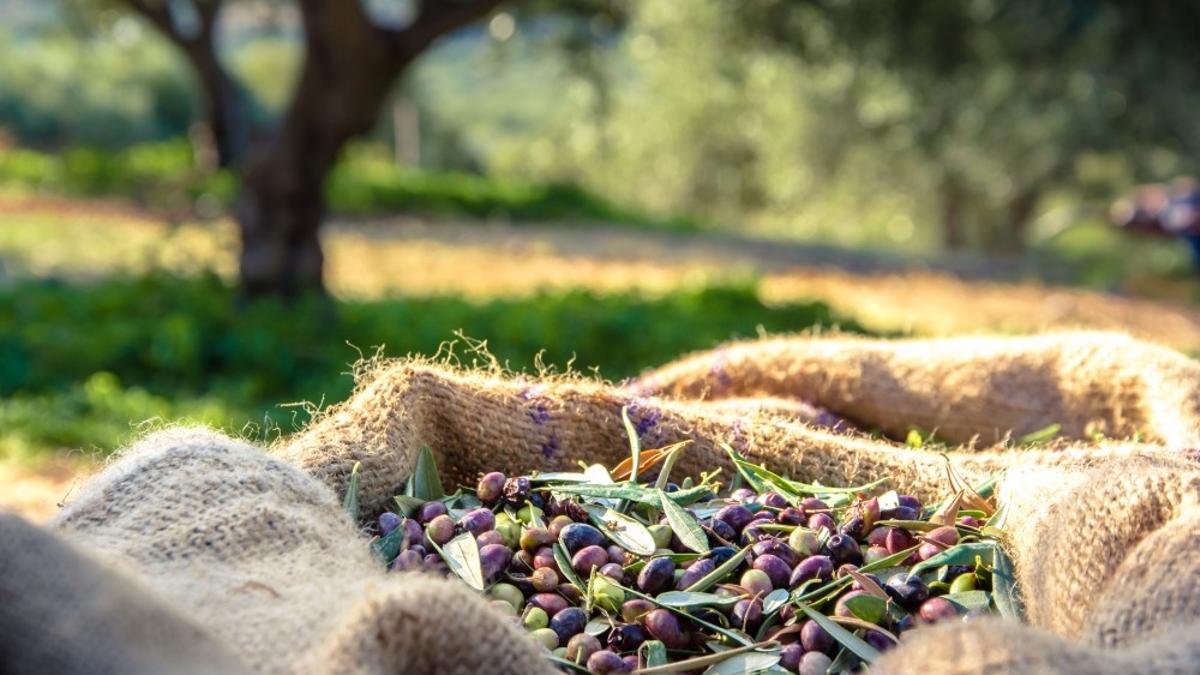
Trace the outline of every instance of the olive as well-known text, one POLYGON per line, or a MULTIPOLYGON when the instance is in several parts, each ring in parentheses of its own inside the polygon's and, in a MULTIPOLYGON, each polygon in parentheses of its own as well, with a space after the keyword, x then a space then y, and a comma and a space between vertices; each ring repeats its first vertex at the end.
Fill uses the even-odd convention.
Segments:
POLYGON ((494 544, 482 547, 479 551, 479 557, 481 566, 485 579, 493 579, 508 566, 512 556, 512 551, 502 544, 494 544))
POLYGON ((789 506, 787 499, 776 492, 767 492, 762 494, 757 498, 757 502, 761 505, 779 509, 783 509, 789 506))
POLYGON ((690 641, 681 626, 676 616, 667 610, 659 608, 652 611, 644 616, 642 623, 651 636, 662 642, 670 649, 682 649, 687 647, 690 641))
POLYGON ((524 606, 524 596, 518 588, 508 583, 498 583, 491 587, 488 592, 494 598, 508 602, 514 609, 519 610, 524 606))
POLYGON ((620 612, 622 619, 628 622, 635 622, 640 620, 644 616, 648 614, 655 609, 655 605, 648 600, 638 598, 628 600, 621 605, 620 612))
MULTIPOLYGON (((875 583, 875 585, 882 587, 880 580, 875 574, 867 572, 868 573, 861 573, 861 576, 866 578, 875 583)), ((851 590, 865 590, 859 581, 856 579, 851 585, 851 590)))
POLYGON ((749 509, 742 505, 730 505, 724 507, 715 514, 714 519, 722 521, 729 525, 736 533, 740 533, 750 522, 753 518, 753 514, 749 509))
POLYGON ((931 623, 958 616, 957 608, 949 601, 944 598, 936 597, 924 601, 920 606, 919 613, 920 618, 926 622, 931 623))
POLYGON ((385 536, 389 534, 401 525, 402 517, 396 514, 391 512, 384 512, 379 516, 378 521, 379 531, 381 536, 385 536))
POLYGON ((823 529, 831 533, 835 533, 836 524, 832 517, 827 513, 814 513, 809 518, 807 525, 808 529, 814 530, 823 529))
POLYGON ((593 599, 596 605, 608 611, 616 612, 625 600, 625 592, 621 587, 604 576, 596 576, 592 582, 591 587, 593 599))
POLYGON ((930 596, 930 589, 919 576, 901 572, 890 577, 884 587, 885 591, 902 607, 909 610, 915 609, 930 596))
POLYGON ((870 530, 865 539, 868 546, 886 546, 886 537, 891 528, 884 526, 876 526, 870 530))
POLYGON ((715 570, 716 566, 712 559, 706 558, 702 558, 693 562, 683 573, 679 578, 675 586, 677 590, 685 590, 696 583, 715 570))
POLYGON ((606 550, 608 554, 610 562, 618 565, 623 566, 632 562, 627 551, 618 545, 615 544, 608 546, 606 550))
POLYGON ((486 505, 491 506, 495 505, 500 499, 503 494, 503 490, 507 479, 503 473, 497 472, 490 472, 481 477, 476 489, 476 495, 481 502, 486 505))
POLYGON ((551 519, 547 526, 547 528, 554 536, 556 540, 561 536, 562 529, 575 522, 568 516, 564 515, 558 515, 551 519))
POLYGON ((807 516, 802 510, 792 507, 787 507, 780 511, 775 517, 776 523, 787 525, 802 525, 806 522, 807 516))
POLYGON ((593 653, 587 660, 586 664, 587 670, 596 675, 607 675, 611 673, 620 673, 629 672, 624 659, 613 651, 607 650, 603 650, 593 653))
POLYGON ((786 670, 793 673, 799 672, 800 662, 805 652, 803 646, 798 643, 793 643, 784 646, 780 652, 780 658, 779 665, 786 670))
POLYGON ((730 499, 737 502, 745 503, 753 501, 756 497, 756 493, 752 490, 748 488, 740 488, 733 491, 730 495, 730 499))
POLYGON ((412 519, 405 519, 401 526, 403 529, 405 539, 410 546, 416 545, 423 541, 424 533, 423 529, 419 523, 412 519))
MULTIPOLYGON (((559 541, 569 554, 573 555, 581 549, 591 546, 601 547, 607 539, 598 529, 586 523, 573 523, 562 528, 559 535, 559 541)), ((604 555, 607 559, 607 551, 604 555)))
POLYGON ((899 506, 892 510, 885 517, 892 520, 915 521, 920 519, 919 511, 905 506, 899 506))
POLYGON ((812 579, 828 580, 832 578, 833 572, 833 565, 830 557, 819 555, 813 555, 801 561, 794 569, 788 583, 789 587, 793 588, 812 579))
POLYGON ((892 554, 898 553, 911 547, 915 544, 915 540, 909 532, 903 529, 897 528, 889 528, 888 532, 885 538, 884 545, 888 552, 892 554))
POLYGON ((541 608, 547 613, 548 617, 553 617, 559 612, 565 609, 569 606, 567 601, 557 593, 549 592, 535 594, 527 601, 530 605, 541 608))
POLYGON ((896 646, 894 641, 882 632, 873 630, 866 630, 863 636, 864 641, 877 650, 881 652, 886 651, 896 646))
POLYGON ((796 553, 798 557, 806 557, 814 555, 818 553, 820 549, 820 544, 815 532, 806 528, 797 527, 788 537, 788 546, 796 553))
POLYGON ((971 516, 963 516, 956 521, 958 525, 960 525, 977 528, 981 527, 982 523, 977 519, 971 516))
POLYGON ((527 551, 536 552, 540 547, 552 545, 555 540, 555 536, 549 529, 545 528, 532 527, 524 530, 519 539, 520 548, 527 551))
POLYGON ((629 671, 635 671, 641 666, 637 653, 624 655, 622 658, 625 664, 625 669, 629 671))
POLYGON ((806 652, 812 652, 828 654, 832 654, 837 644, 832 637, 818 624, 814 621, 807 619, 801 627, 800 642, 806 652))
POLYGON ((761 570, 767 574, 773 587, 776 588, 783 588, 787 587, 792 572, 792 568, 780 558, 775 555, 769 554, 764 554, 756 558, 753 563, 752 567, 757 570, 761 570))
POLYGON ((899 506, 912 509, 917 512, 922 511, 922 505, 919 499, 914 496, 906 495, 902 495, 898 497, 898 502, 899 506))
POLYGON ((568 603, 577 604, 583 600, 583 591, 576 586, 570 583, 561 583, 556 590, 558 594, 567 599, 568 603))
POLYGON ((567 642, 566 647, 565 658, 570 661, 579 664, 585 663, 591 655, 601 650, 602 646, 597 638, 586 633, 580 633, 571 637, 567 642))
POLYGON ((802 500, 800 504, 801 508, 810 513, 816 511, 827 511, 829 508, 825 502, 815 497, 807 497, 802 500))
POLYGON ((862 554, 859 545, 850 535, 836 534, 825 543, 829 556, 833 563, 838 566, 848 563, 858 565, 862 563, 862 554))
POLYGON ((730 618, 733 625, 740 627, 747 632, 752 632, 757 629, 763 618, 762 602, 758 599, 744 599, 737 602, 733 607, 730 618))
POLYGON ((710 549, 709 553, 703 557, 711 559, 716 566, 720 566, 737 554, 737 549, 729 546, 717 546, 710 549))
POLYGON ((637 580, 638 589, 649 595, 656 595, 670 588, 676 566, 672 560, 666 557, 656 557, 647 561, 638 575, 637 580))
POLYGON ((545 610, 536 606, 530 605, 526 607, 522 618, 524 627, 530 631, 548 627, 549 621, 549 617, 545 610))
POLYGON ((817 652, 809 652, 804 654, 800 661, 798 671, 799 675, 825 675, 829 670, 832 664, 830 657, 823 653, 817 652))
POLYGON ((609 633, 606 644, 616 652, 626 652, 638 649, 642 643, 646 641, 647 637, 645 629, 637 623, 632 623, 614 627, 609 633))
POLYGON ((556 571, 548 567, 542 567, 534 570, 529 577, 531 583, 534 589, 539 592, 551 592, 559 585, 560 581, 556 571))
POLYGON ((571 566, 574 571, 581 575, 590 575, 592 568, 599 568, 606 564, 608 559, 607 552, 599 546, 588 546, 579 550, 573 556, 571 562, 571 566))
POLYGON ((783 561, 789 568, 793 567, 799 562, 800 557, 790 545, 784 541, 773 537, 758 541, 753 547, 752 552, 755 557, 769 554, 777 557, 783 561))
POLYGON ((561 570, 558 567, 557 560, 554 556, 553 550, 548 546, 544 546, 536 551, 533 557, 533 565, 534 569, 538 569, 548 567, 561 574, 561 570))
POLYGON ((588 622, 588 617, 583 609, 576 607, 568 607, 551 616, 549 626, 558 636, 560 644, 565 644, 573 635, 583 632, 588 622))
POLYGON ((715 545, 722 545, 726 543, 734 543, 738 538, 738 533, 725 521, 713 518, 709 521, 706 528, 709 538, 710 544, 715 545))
POLYGON ((976 584, 976 578, 974 572, 968 572, 956 576, 950 586, 949 592, 953 594, 975 590, 976 584))
POLYGON ((423 556, 416 552, 410 549, 401 552, 391 564, 390 569, 394 571, 402 571, 415 570, 421 568, 423 561, 423 556))
POLYGON ((889 551, 885 548, 880 546, 870 546, 867 550, 863 552, 863 559, 864 565, 867 565, 879 561, 891 555, 889 551))
POLYGON ((657 523, 646 527, 655 542, 656 549, 666 549, 670 547, 674 534, 669 525, 661 523, 657 523))
POLYGON ((504 539, 502 535, 495 530, 490 530, 480 534, 476 539, 477 545, 481 548, 485 546, 495 544, 504 545, 504 539))
POLYGON ((494 526, 494 530, 499 533, 502 538, 505 545, 515 550, 519 547, 522 533, 522 528, 521 524, 502 512, 496 516, 496 522, 494 526))
POLYGON ((620 583, 624 581, 624 570, 622 566, 611 562, 604 565, 600 568, 599 573, 620 583))
POLYGON ((494 528, 495 524, 495 516, 491 510, 484 508, 479 508, 468 512, 460 519, 459 524, 466 530, 476 535, 494 528))
POLYGON ((525 476, 520 476, 507 479, 504 484, 503 489, 503 495, 505 502, 514 507, 519 507, 525 504, 530 498, 532 487, 530 479, 525 476))
POLYGON ((429 553, 424 556, 422 563, 423 567, 428 571, 438 573, 445 571, 446 567, 441 557, 435 553, 429 553))
POLYGON ((764 596, 773 590, 774 585, 769 575, 764 571, 760 569, 749 569, 744 572, 740 580, 739 584, 751 597, 764 596))
POLYGON ((445 504, 439 501, 431 501, 423 504, 418 510, 417 519, 421 524, 427 524, 439 515, 448 515, 448 510, 445 504))
POLYGON ((558 647, 559 643, 559 639, 557 633, 548 627, 536 629, 530 632, 530 636, 537 642, 544 646, 547 650, 552 650, 558 647))

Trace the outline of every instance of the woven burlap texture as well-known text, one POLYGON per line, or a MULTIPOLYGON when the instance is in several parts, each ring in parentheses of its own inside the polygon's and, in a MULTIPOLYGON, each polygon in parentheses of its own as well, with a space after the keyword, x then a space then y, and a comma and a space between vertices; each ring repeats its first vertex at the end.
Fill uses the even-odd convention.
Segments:
MULTIPOLYGON (((235 654, 248 670, 267 672, 538 672, 546 667, 518 629, 458 583, 382 573, 338 503, 352 465, 362 461, 362 515, 375 515, 401 485, 421 445, 433 446, 446 478, 468 483, 481 471, 568 467, 576 458, 613 464, 628 453, 619 411, 626 406, 646 448, 688 438, 695 441, 676 470, 683 474, 725 465, 721 441, 798 478, 843 483, 893 476, 896 489, 934 498, 946 490, 946 463, 971 482, 1007 468, 999 494, 1011 509, 1012 550, 1032 626, 983 621, 915 633, 879 664, 888 672, 1195 672, 1197 616, 1200 612, 1195 536, 1198 470, 1183 441, 1191 397, 1165 390, 1171 378, 1185 388, 1200 380, 1200 366, 1160 349, 1118 337, 1067 334, 1033 339, 974 339, 903 342, 810 338, 743 344, 692 357, 622 388, 582 379, 516 377, 416 361, 382 362, 367 370, 357 394, 266 454, 248 444, 199 430, 166 431, 143 440, 87 485, 53 522, 62 558, 99 561, 97 588, 133 588, 153 610, 130 609, 158 627, 163 651, 176 640, 201 645, 235 654), (977 427, 958 426, 966 436, 1042 427, 1056 420, 1078 435, 1087 427, 1157 433, 1141 427, 1163 418, 1158 393, 1180 402, 1173 432, 1156 436, 1157 445, 1102 441, 1022 451, 962 449, 947 456, 808 426, 787 405, 755 405, 757 396, 784 398, 802 393, 836 413, 892 431, 903 428, 903 419, 882 420, 888 396, 908 401, 936 390, 930 380, 940 357, 944 382, 975 382, 968 397, 946 389, 939 411, 917 423, 943 429, 951 418, 976 420, 977 427), (925 371, 925 384, 902 389, 845 383, 852 396, 823 398, 807 390, 760 389, 767 377, 748 366, 760 348, 763 370, 785 367, 784 344, 790 344, 808 373, 816 367, 811 353, 831 354, 839 344, 871 363, 890 363, 898 383, 925 371), (710 383, 714 364, 740 363, 745 390, 726 382, 721 405, 649 396, 650 390, 683 396, 712 392, 707 384, 688 385, 681 374, 689 368, 710 383), (1029 410, 1036 423, 985 414, 975 407, 1003 394, 1054 402, 1051 412, 1029 410), (1121 353, 1145 358, 1139 369, 1125 366, 1108 378, 1121 353), (1005 377, 1050 388, 1052 392, 1005 389, 1005 377), (1135 373, 1140 394, 1121 394, 1135 373)), ((58 671, 89 672, 86 662, 85 635, 58 653, 58 671)), ((143 644, 150 627, 128 624, 109 644, 143 644)), ((832 358, 830 365, 848 379, 878 372, 832 358)), ((21 574, 0 578, 0 597, 21 597, 21 574)), ((0 626, 16 620, 19 604, 0 607, 0 626)), ((126 659, 125 672, 156 671, 126 659)), ((52 615, 39 620, 61 632, 52 615)))

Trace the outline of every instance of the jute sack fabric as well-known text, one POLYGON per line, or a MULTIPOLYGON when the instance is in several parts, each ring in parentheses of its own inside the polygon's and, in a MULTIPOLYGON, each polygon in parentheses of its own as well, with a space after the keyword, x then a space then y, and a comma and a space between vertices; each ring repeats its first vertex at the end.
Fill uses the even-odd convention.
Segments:
MULTIPOLYGON (((577 459, 613 464, 627 454, 619 412, 626 406, 646 448, 686 439, 695 441, 676 470, 689 473, 726 464, 718 445, 727 441, 752 458, 804 479, 843 483, 893 476, 896 488, 932 498, 945 491, 946 462, 971 482, 1006 468, 999 496, 1012 507, 1012 550, 1032 626, 982 621, 915 633, 878 665, 884 672, 1193 672, 1197 669, 1200 562, 1195 538, 1200 470, 1190 453, 1175 445, 1119 443, 1063 445, 1034 451, 964 450, 946 456, 809 426, 785 406, 756 406, 751 402, 707 403, 645 396, 644 381, 618 388, 587 380, 521 378, 415 361, 379 363, 365 373, 358 393, 267 454, 244 443, 204 431, 180 430, 148 437, 88 484, 52 525, 69 543, 55 543, 75 560, 95 558, 114 588, 135 587, 154 611, 134 608, 148 622, 167 625, 162 616, 203 633, 190 641, 235 654, 246 669, 267 672, 543 672, 547 667, 519 631, 459 583, 383 574, 338 502, 353 463, 362 461, 362 515, 378 513, 398 489, 423 444, 434 448, 445 476, 471 483, 479 471, 564 468, 577 459)), ((1080 381, 1058 382, 1060 409, 1075 420, 1097 421, 1117 430, 1135 407, 1112 408, 1109 397, 1074 396, 1080 381)), ((982 380, 992 379, 989 364, 1011 374, 1014 359, 1036 369, 1046 364, 1014 358, 1032 343, 997 339, 972 366, 982 380), (1013 359, 996 358, 1010 344, 1013 359)), ((1142 371, 1198 378, 1197 368, 1146 345, 1115 337, 1110 350, 1151 354, 1142 371)), ((25 597, 21 573, 0 577, 0 618, 0 627, 20 624, 25 597)), ((56 664, 61 672, 86 672, 87 634, 63 644, 56 664)), ((1069 354, 1071 340, 1080 340, 1102 364, 1118 361, 1095 335, 1061 335, 1048 354, 1069 354)), ((145 643, 146 627, 132 621, 108 640, 115 651, 145 643)), ((975 340, 941 341, 937 352, 912 349, 922 360, 984 344, 975 340)), ((62 629, 52 612, 22 632, 29 639, 62 629)), ((896 353, 892 343, 855 341, 855 350, 896 353)), ((855 403, 880 410, 868 387, 856 385, 855 403)), ((854 409, 816 400, 835 412, 857 419, 854 409)), ((0 650, 23 650, 3 633, 0 650)), ((794 344, 824 350, 816 339, 794 344)), ((164 652, 178 638, 161 636, 164 652)), ((132 664, 126 672, 155 672, 132 664)), ((1086 387, 1103 388, 1097 376, 1086 387)))

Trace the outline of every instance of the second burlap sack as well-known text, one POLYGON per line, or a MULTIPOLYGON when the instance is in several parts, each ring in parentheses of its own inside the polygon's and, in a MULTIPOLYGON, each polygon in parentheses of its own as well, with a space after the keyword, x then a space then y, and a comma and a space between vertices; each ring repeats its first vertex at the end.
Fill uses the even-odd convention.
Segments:
POLYGON ((930 498, 945 493, 947 461, 970 482, 1005 469, 999 497, 1011 507, 1011 548, 1031 625, 1019 626, 993 620, 915 632, 877 665, 887 672, 1193 672, 1200 656, 1196 633, 1200 607, 1200 545, 1191 534, 1200 520, 1200 471, 1188 450, 1200 367, 1167 351, 1118 337, 1071 334, 1033 339, 896 342, 799 338, 735 346, 683 361, 623 388, 586 380, 521 378, 413 361, 375 364, 354 397, 324 414, 311 428, 273 447, 274 457, 217 435, 189 432, 153 437, 93 480, 53 524, 85 556, 99 556, 113 576, 132 577, 186 624, 198 626, 253 670, 276 672, 529 672, 545 668, 534 647, 476 597, 453 582, 382 573, 337 503, 353 464, 362 462, 362 515, 375 515, 399 489, 422 445, 434 448, 446 478, 469 484, 483 470, 523 471, 568 467, 576 460, 614 464, 628 454, 619 412, 627 407, 645 448, 686 439, 695 441, 676 470, 683 474, 725 465, 722 442, 797 478, 847 484, 891 475, 895 488, 930 498), (932 380, 939 371, 946 382, 975 382, 966 398, 947 388, 936 410, 915 423, 945 430, 952 419, 963 438, 1060 423, 1075 436, 1101 425, 1112 435, 1134 429, 1162 442, 1153 446, 1116 442, 1063 445, 1037 450, 964 450, 946 456, 808 426, 789 407, 744 400, 761 394, 783 399, 799 393, 839 414, 892 431, 912 412, 899 405, 894 420, 885 419, 889 400, 920 400, 937 392, 932 380), (741 364, 733 383, 772 382, 770 371, 788 367, 784 350, 809 373, 818 368, 811 353, 834 355, 840 343, 874 368, 844 368, 850 358, 832 358, 843 394, 834 396, 798 390, 730 387, 722 405, 647 396, 649 391, 687 397, 712 388, 689 382, 683 374, 708 361, 697 377, 711 383, 713 362, 741 364), (1054 404, 986 417, 972 406, 1001 398, 1007 392, 1054 404), (864 379, 884 362, 896 371, 890 387, 872 387, 864 379), (1167 432, 1141 427, 1169 421, 1161 408, 1164 395, 1180 406, 1167 432), (1192 387, 1192 397, 1162 390, 1173 380, 1192 387), (1140 359, 1113 376, 1122 354, 1140 359), (1045 387, 1036 391, 1007 389, 1013 381, 1045 387))

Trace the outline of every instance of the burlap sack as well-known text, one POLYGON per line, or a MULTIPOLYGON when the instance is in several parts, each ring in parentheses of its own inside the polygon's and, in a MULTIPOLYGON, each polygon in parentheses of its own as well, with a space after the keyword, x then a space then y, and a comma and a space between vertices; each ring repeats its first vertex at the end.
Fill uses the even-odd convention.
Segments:
MULTIPOLYGON (((89 484, 52 524, 70 543, 40 560, 47 569, 92 554, 107 566, 94 586, 114 589, 131 618, 105 636, 114 651, 144 643, 151 627, 176 626, 153 640, 166 655, 184 640, 230 651, 250 670, 270 672, 540 672, 546 670, 534 647, 469 591, 455 582, 383 574, 337 502, 354 462, 363 461, 362 508, 366 517, 383 508, 411 469, 417 448, 433 446, 446 477, 468 483, 480 471, 564 468, 577 458, 613 464, 628 453, 619 415, 626 405, 646 447, 687 439, 695 441, 676 471, 691 473, 725 464, 721 441, 796 477, 840 483, 892 476, 896 488, 929 497, 944 493, 946 461, 970 481, 1007 468, 999 495, 1012 508, 1012 552, 1029 609, 1028 628, 992 620, 915 633, 878 665, 885 672, 1193 672, 1200 663, 1196 618, 1200 611, 1195 531, 1200 470, 1191 455, 1169 443, 1188 439, 1191 397, 1180 395, 1171 433, 1144 428, 1163 444, 1104 443, 1057 446, 1033 451, 965 450, 947 456, 811 427, 785 407, 648 398, 646 380, 617 388, 586 380, 533 380, 409 361, 371 367, 355 396, 267 454, 243 443, 200 431, 176 431, 147 438, 89 484), (153 610, 131 604, 132 575, 153 610), (191 626, 203 632, 203 639, 182 637, 191 626)), ((895 369, 894 383, 927 372, 921 388, 845 383, 846 397, 811 398, 841 415, 899 430, 898 421, 879 422, 891 396, 910 402, 936 390, 922 361, 942 359, 944 381, 989 383, 940 407, 928 428, 952 418, 974 420, 978 427, 959 426, 967 436, 1021 428, 1014 412, 988 417, 972 406, 1010 394, 1054 403, 1033 428, 1057 421, 1078 434, 1092 421, 1116 434, 1167 419, 1153 393, 1173 379, 1195 383, 1200 366, 1129 339, 1065 335, 1040 339, 889 342, 809 338, 790 342, 805 373, 819 372, 811 354, 823 352, 847 379, 880 376, 881 362, 895 369), (1138 368, 1120 367, 1121 379, 1108 377, 1123 354, 1145 358, 1138 368), (871 367, 841 368, 852 359, 834 359, 839 343, 871 367), (1013 378, 1048 390, 1005 389, 1003 383, 1013 378), (1133 382, 1141 388, 1133 396, 1120 393, 1133 382)), ((45 612, 29 622, 24 613, 27 565, 1 577, 0 626, 22 625, 21 640, 64 634, 60 617, 45 612)), ((787 367, 778 341, 738 346, 741 380, 756 386, 773 378, 744 364, 787 367)), ((87 672, 92 636, 81 634, 59 645, 55 667, 65 672, 87 672)), ((708 353, 654 374, 679 395, 711 388, 688 384, 679 372, 719 357, 708 353)), ((26 670, 37 670, 41 651, 14 644, 5 630, 0 651, 27 654, 26 670)), ((732 397, 769 393, 783 398, 797 390, 735 391, 732 397)), ((125 656, 125 672, 154 672, 125 656)), ((23 556, 6 538, 0 557, 23 556)))

